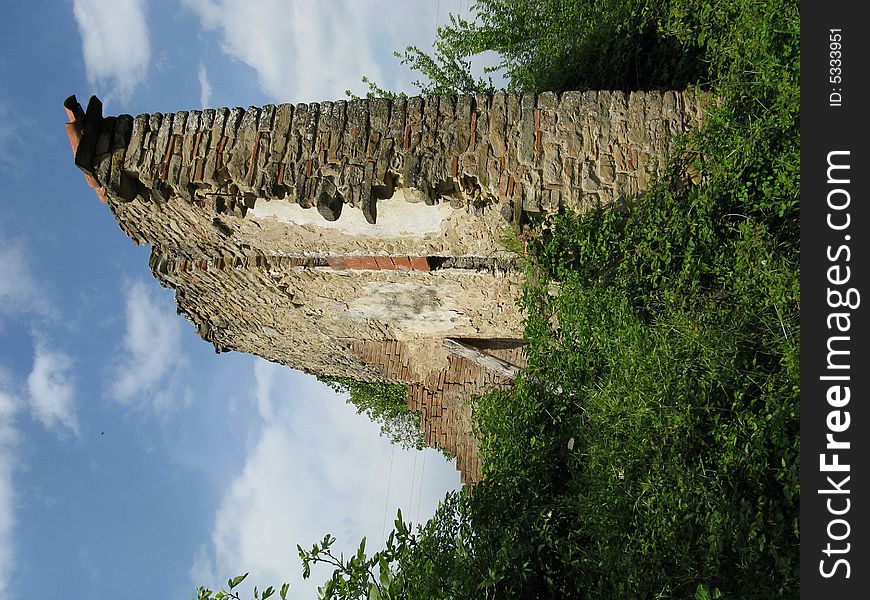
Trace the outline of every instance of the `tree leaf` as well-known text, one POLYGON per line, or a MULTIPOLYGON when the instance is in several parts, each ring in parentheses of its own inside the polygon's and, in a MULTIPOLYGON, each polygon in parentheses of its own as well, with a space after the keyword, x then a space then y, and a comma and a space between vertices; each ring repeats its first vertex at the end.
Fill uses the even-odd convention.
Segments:
POLYGON ((227 584, 230 590, 239 585, 248 575, 250 573, 245 573, 244 575, 238 576, 229 580, 228 580, 227 584))

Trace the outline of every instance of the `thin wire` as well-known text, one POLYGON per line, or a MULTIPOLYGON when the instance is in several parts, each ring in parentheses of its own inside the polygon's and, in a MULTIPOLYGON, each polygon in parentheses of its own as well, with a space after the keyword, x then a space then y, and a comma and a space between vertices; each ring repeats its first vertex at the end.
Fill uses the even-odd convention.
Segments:
POLYGON ((417 456, 419 453, 419 451, 415 451, 414 456, 414 460, 412 472, 412 477, 410 489, 409 494, 409 501, 407 507, 409 516, 411 515, 411 511, 413 504, 413 500, 414 486, 416 474, 417 462, 417 456))
POLYGON ((387 513, 389 502, 391 484, 393 464, 393 460, 395 451, 395 444, 391 444, 391 452, 389 472, 388 479, 388 486, 385 501, 384 515, 383 520, 381 540, 385 540, 385 531, 386 527, 387 513))
POLYGON ((424 450, 421 471, 418 498, 418 503, 416 513, 416 522, 420 523, 420 507, 422 496, 422 488, 424 479, 423 476, 425 472, 425 468, 426 454, 424 450))

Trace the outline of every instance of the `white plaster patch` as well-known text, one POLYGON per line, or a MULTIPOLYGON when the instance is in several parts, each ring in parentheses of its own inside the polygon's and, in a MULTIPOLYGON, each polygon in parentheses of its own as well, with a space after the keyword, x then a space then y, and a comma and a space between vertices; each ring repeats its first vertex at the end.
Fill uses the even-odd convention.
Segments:
POLYGON ((247 214, 256 219, 273 219, 283 223, 337 230, 352 236, 366 236, 378 238, 397 238, 409 236, 423 237, 428 234, 440 231, 442 222, 455 211, 447 202, 432 206, 428 206, 422 203, 411 203, 406 201, 401 189, 391 199, 377 201, 377 225, 369 225, 360 209, 345 205, 338 221, 326 221, 315 208, 304 209, 294 202, 258 199, 253 209, 247 214))
POLYGON ((442 333, 466 324, 468 319, 449 306, 441 296, 437 285, 422 284, 418 281, 406 282, 374 282, 366 284, 363 294, 350 303, 347 315, 351 320, 360 321, 376 320, 393 324, 399 327, 412 329, 416 334, 442 333))

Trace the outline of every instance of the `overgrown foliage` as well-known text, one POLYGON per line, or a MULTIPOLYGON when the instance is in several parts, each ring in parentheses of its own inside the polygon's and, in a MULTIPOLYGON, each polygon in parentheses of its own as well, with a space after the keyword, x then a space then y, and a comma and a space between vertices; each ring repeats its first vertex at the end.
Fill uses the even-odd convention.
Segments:
POLYGON ((504 571, 516 574, 496 586, 506 596, 521 597, 536 589, 541 596, 573 595, 591 598, 725 596, 741 598, 796 597, 798 588, 799 358, 799 24, 797 2, 712 2, 669 2, 669 12, 657 16, 658 30, 702 51, 701 58, 717 103, 710 106, 704 131, 686 140, 655 188, 645 197, 583 216, 565 215, 533 244, 534 261, 525 295, 531 378, 521 381, 510 398, 492 396, 479 400, 476 420, 482 436, 486 475, 471 501, 471 519, 480 540, 499 539, 513 554, 504 571), (563 395, 549 394, 538 382, 561 386, 563 395), (558 295, 549 294, 551 280, 559 283, 558 295), (683 174, 693 172, 697 185, 683 174))
POLYGON ((669 3, 669 13, 658 16, 658 30, 705 52, 701 56, 717 103, 710 106, 704 131, 686 140, 655 188, 643 198, 583 216, 565 215, 533 244, 534 263, 525 292, 531 378, 521 381, 510 398, 491 396, 478 401, 476 420, 482 437, 486 474, 471 501, 472 522, 481 540, 501 539, 513 554, 505 573, 528 572, 504 580, 503 595, 521 597, 536 589, 541 596, 572 595, 603 598, 704 596, 717 589, 731 597, 795 597, 798 589, 799 357, 799 22, 796 2, 738 2, 669 3), (559 282, 559 293, 552 296, 550 281, 559 282), (558 384, 564 394, 547 393, 558 384), (683 174, 693 172, 697 185, 683 174))
POLYGON ((420 424, 420 416, 409 409, 407 402, 407 387, 403 385, 357 381, 347 378, 329 378, 323 377, 319 379, 338 393, 349 395, 348 403, 352 404, 359 414, 364 414, 380 426, 382 435, 394 443, 409 449, 421 449, 425 446, 420 424))
POLYGON ((385 553, 337 564, 326 598, 782 598, 798 596, 799 392, 799 14, 796 0, 557 1, 485 0, 477 3, 478 22, 457 20, 441 31, 433 58, 411 48, 405 58, 429 78, 424 91, 471 91, 488 85, 465 78, 463 60, 482 50, 498 51, 516 89, 684 87, 695 83, 713 92, 703 131, 684 140, 654 187, 644 196, 586 215, 563 215, 529 243, 531 259, 522 303, 527 311, 529 372, 512 391, 477 399, 474 416, 484 458, 484 477, 471 494, 450 494, 431 521, 412 534, 399 518, 385 553))
POLYGON ((711 9, 714 5, 700 0, 696 6, 677 0, 479 0, 472 6, 473 20, 451 15, 451 24, 440 28, 431 54, 416 47, 409 47, 398 57, 425 77, 416 83, 424 93, 466 93, 491 90, 492 85, 488 78, 474 78, 470 68, 472 57, 485 52, 497 53, 501 62, 489 72, 501 69, 506 73, 511 88, 526 91, 604 89, 680 89, 708 78, 708 63, 704 60, 707 40, 698 24, 729 19, 728 7, 711 9), (694 8, 708 9, 699 15, 694 8), (687 24, 684 16, 696 20, 687 24))

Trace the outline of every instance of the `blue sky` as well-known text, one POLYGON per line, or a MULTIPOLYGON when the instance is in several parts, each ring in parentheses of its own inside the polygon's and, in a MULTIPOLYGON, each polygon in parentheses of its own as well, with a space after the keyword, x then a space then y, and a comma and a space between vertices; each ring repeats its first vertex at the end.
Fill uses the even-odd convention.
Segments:
POLYGON ((0 598, 189 598, 196 584, 214 585, 246 570, 260 587, 290 580, 298 598, 313 597, 313 587, 302 583, 295 545, 308 546, 329 531, 351 551, 364 534, 374 547, 399 506, 411 517, 427 518, 442 495, 460 484, 454 466, 430 450, 420 453, 396 450, 378 436, 376 427, 311 377, 241 354, 216 354, 175 311, 171 293, 156 284, 147 268, 147 249, 133 247, 74 166, 64 128, 63 98, 74 92, 84 104, 92 92, 104 99, 106 114, 164 112, 211 106, 243 106, 343 98, 346 88, 363 94, 363 74, 395 91, 411 91, 413 76, 391 54, 411 43, 426 49, 449 11, 467 11, 468 1, 294 0, 33 0, 5 6, 0 26, 0 490, 0 598))

